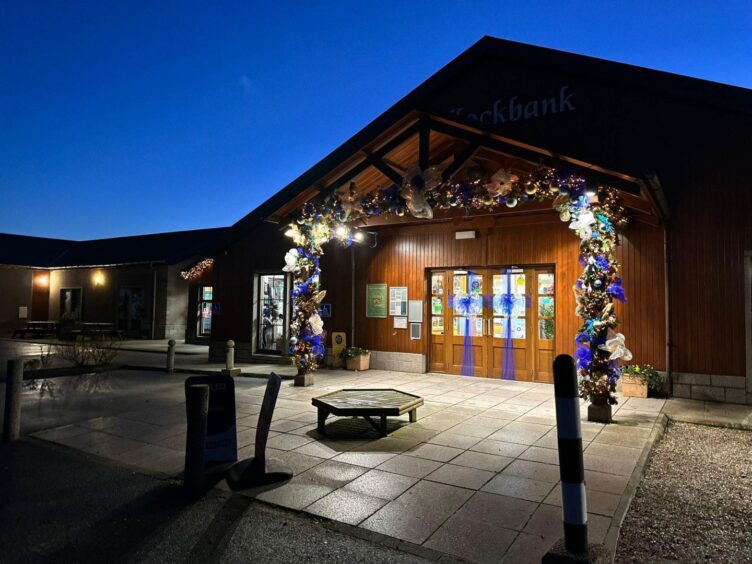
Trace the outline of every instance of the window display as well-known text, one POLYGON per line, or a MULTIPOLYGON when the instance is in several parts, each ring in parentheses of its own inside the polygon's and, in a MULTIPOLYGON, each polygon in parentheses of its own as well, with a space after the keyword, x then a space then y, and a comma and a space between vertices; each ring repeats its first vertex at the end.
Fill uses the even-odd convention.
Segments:
POLYGON ((432 299, 432 315, 443 315, 443 301, 441 297, 434 296, 432 299))
POLYGON ((467 336, 474 337, 483 337, 483 317, 478 317, 474 318, 468 317, 453 317, 453 335, 463 337, 467 336))
POLYGON ((538 294, 554 295, 554 273, 538 273, 538 294))
POLYGON ((286 333, 286 322, 285 324, 287 289, 287 277, 283 274, 268 274, 259 276, 258 317, 257 350, 265 352, 281 353, 285 345, 286 333))
POLYGON ((431 291, 432 295, 436 296, 440 296, 444 294, 443 279, 444 281, 443 274, 433 274, 431 280, 431 291))

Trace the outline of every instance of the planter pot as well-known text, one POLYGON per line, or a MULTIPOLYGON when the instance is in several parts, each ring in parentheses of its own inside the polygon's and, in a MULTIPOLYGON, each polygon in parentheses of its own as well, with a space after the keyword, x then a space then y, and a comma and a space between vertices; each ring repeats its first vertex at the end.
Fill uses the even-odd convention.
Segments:
POLYGON ((588 406, 588 421, 594 422, 605 423, 607 424, 612 422, 612 407, 608 402, 608 396, 602 395, 595 395, 590 398, 592 402, 588 406))
POLYGON ((350 370, 359 371, 368 370, 370 365, 370 354, 366 355, 363 355, 347 359, 346 364, 347 369, 350 370))
POLYGON ((623 385, 622 389, 624 396, 644 398, 648 397, 648 388, 647 383, 643 381, 640 377, 628 375, 624 375, 622 378, 623 385))
POLYGON ((294 378, 294 386, 301 386, 306 387, 314 385, 314 376, 312 372, 306 371, 299 369, 298 372, 294 378))

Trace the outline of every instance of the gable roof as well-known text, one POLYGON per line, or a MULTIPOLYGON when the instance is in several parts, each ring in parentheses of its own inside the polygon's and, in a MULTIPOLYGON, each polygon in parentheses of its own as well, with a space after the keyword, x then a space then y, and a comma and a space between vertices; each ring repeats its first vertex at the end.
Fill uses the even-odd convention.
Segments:
POLYGON ((482 59, 489 58, 545 69, 553 69, 612 83, 619 83, 646 90, 661 96, 679 98, 725 111, 752 115, 752 90, 656 70, 501 39, 489 36, 485 36, 434 74, 312 167, 231 226, 230 241, 238 238, 271 215, 289 201, 316 183, 329 171, 357 152, 362 150, 378 139, 379 135, 420 107, 421 102, 466 69, 482 59))
POLYGON ((215 228, 81 241, 75 241, 9 234, 0 234, 0 264, 46 268, 60 268, 80 266, 97 266, 154 263, 174 264, 195 257, 201 257, 223 243, 230 228, 215 228))

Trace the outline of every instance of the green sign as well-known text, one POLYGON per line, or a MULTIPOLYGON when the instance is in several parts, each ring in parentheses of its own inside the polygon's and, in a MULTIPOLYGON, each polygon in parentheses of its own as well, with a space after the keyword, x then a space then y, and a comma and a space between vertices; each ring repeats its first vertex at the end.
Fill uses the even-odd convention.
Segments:
POLYGON ((387 284, 368 284, 366 291, 366 317, 375 318, 387 318, 387 284))

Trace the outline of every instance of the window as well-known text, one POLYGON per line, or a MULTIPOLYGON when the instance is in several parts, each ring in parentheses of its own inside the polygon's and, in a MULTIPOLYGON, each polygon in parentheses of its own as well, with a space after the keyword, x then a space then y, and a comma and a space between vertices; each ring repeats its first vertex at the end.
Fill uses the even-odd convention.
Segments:
POLYGON ((483 337, 483 300, 484 284, 483 275, 473 272, 455 271, 453 277, 453 291, 452 302, 453 324, 452 330, 454 336, 471 337, 483 337))
POLYGON ((213 291, 213 286, 199 286, 199 295, 197 311, 197 336, 211 336, 212 311, 213 291))
POLYGON ((431 314, 432 312, 431 331, 432 335, 444 335, 444 273, 433 273, 431 279, 431 314))
POLYGON ((139 332, 143 329, 144 309, 144 292, 142 287, 119 287, 117 294, 117 304, 116 313, 118 330, 127 331, 139 332))
POLYGON ((60 291, 60 321, 81 321, 82 317, 82 288, 62 288, 60 291))
POLYGON ((286 310, 288 301, 287 278, 286 274, 263 274, 259 276, 257 312, 257 342, 256 351, 261 352, 280 354, 285 349, 286 335, 286 310))
POLYGON ((513 339, 526 339, 526 308, 527 302, 525 293, 526 285, 526 273, 520 269, 512 269, 498 275, 494 273, 492 282, 493 298, 493 322, 492 326, 494 338, 507 339, 510 334, 513 339))
POLYGON ((554 277, 553 273, 538 273, 538 297, 537 295, 538 307, 537 311, 538 319, 538 338, 542 340, 550 340, 554 339, 555 333, 555 326, 554 281, 554 277))

